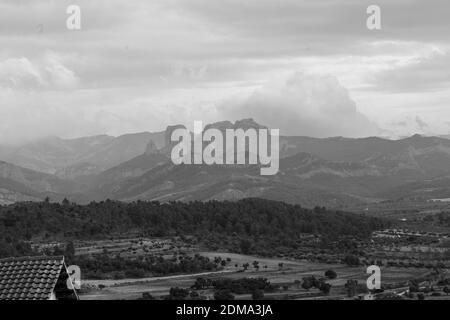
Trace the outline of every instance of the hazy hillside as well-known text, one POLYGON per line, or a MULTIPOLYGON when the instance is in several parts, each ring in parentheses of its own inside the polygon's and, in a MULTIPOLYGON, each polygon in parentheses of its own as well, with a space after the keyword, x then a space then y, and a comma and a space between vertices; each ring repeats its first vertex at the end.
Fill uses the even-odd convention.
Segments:
POLYGON ((0 162, 0 204, 5 204, 17 201, 36 200, 40 200, 49 194, 70 194, 75 190, 72 182, 60 179, 53 175, 43 173, 24 168, 5 162, 0 162))
POLYGON ((146 150, 147 144, 152 140, 160 149, 164 144, 164 132, 156 133, 143 132, 145 133, 128 134, 117 137, 113 137, 105 135, 73 139, 64 139, 53 137, 42 139, 16 148, 12 148, 2 153, 3 160, 27 168, 47 173, 55 174, 63 178, 73 178, 82 175, 97 173, 117 165, 141 154, 146 150))
MULTIPOLYGON (((375 137, 356 139, 338 137, 322 139, 306 137, 280 137, 280 170, 276 176, 260 176, 259 166, 239 166, 173 165, 170 159, 171 146, 170 135, 173 130, 182 126, 168 126, 166 131, 155 133, 143 133, 124 135, 116 138, 105 135, 68 140, 53 138, 44 139, 15 149, 7 148, 1 149, 4 158, 11 159, 15 165, 3 163, 1 191, 6 202, 40 198, 46 193, 51 193, 54 199, 69 198, 74 201, 86 202, 92 200, 114 199, 129 201, 141 199, 166 201, 177 200, 235 200, 251 197, 258 197, 311 206, 322 205, 337 207, 411 196, 427 188, 428 181, 441 177, 450 176, 450 140, 437 137, 423 137, 418 135, 398 140, 391 140, 375 137), (36 172, 53 172, 53 175, 36 172), (23 167, 38 169, 30 170, 23 167)), ((243 128, 266 128, 250 118, 234 122, 224 121, 207 125, 204 129, 215 128, 221 130, 243 128)), ((450 197, 450 181, 439 180, 439 185, 430 192, 422 195, 423 199, 450 197)))
POLYGON ((337 207, 353 204, 376 201, 389 198, 395 194, 390 195, 388 190, 440 175, 450 174, 450 161, 447 146, 442 139, 415 136, 404 140, 392 141, 377 138, 359 139, 324 139, 298 138, 298 149, 309 140, 309 150, 328 158, 324 159, 317 155, 301 152, 281 159, 279 173, 275 176, 259 176, 259 166, 221 166, 189 165, 175 166, 169 161, 163 165, 151 158, 139 157, 126 163, 125 174, 119 174, 124 170, 120 167, 109 170, 109 174, 115 176, 113 180, 104 179, 100 190, 91 189, 92 199, 100 199, 106 197, 128 201, 140 199, 168 201, 173 200, 194 200, 225 199, 234 200, 250 197, 259 197, 279 200, 311 206, 322 205, 337 207), (148 161, 147 172, 141 168, 144 161, 148 161), (378 147, 365 148, 372 143, 378 147), (402 147, 392 148, 392 144, 397 144, 402 147), (153 164, 160 164, 152 169, 153 164))

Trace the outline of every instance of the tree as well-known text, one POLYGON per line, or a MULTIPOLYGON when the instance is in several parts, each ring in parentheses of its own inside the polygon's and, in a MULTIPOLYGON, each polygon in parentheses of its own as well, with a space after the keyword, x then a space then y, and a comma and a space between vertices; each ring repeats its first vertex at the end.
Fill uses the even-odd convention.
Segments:
POLYGON ((417 280, 411 280, 410 283, 409 288, 409 292, 419 292, 420 288, 419 289, 419 284, 417 280))
POLYGON ((345 256, 344 261, 348 266, 359 266, 360 264, 359 258, 357 256, 353 255, 350 254, 350 255, 345 256))
POLYGON ((329 269, 331 270, 327 270, 324 275, 329 279, 336 279, 337 277, 337 273, 333 270, 329 269))
POLYGON ((252 292, 252 299, 255 300, 262 300, 264 297, 264 292, 261 290, 256 290, 252 292))
POLYGON ((443 292, 447 294, 445 295, 449 295, 450 291, 450 287, 449 286, 445 286, 443 289, 443 292))
POLYGON ((347 284, 346 282, 345 287, 347 290, 348 297, 352 297, 356 295, 357 291, 358 281, 356 280, 347 280, 347 284))
POLYGON ((250 240, 246 239, 242 239, 240 242, 240 247, 241 251, 243 254, 247 254, 251 252, 252 244, 252 242, 250 240))
POLYGON ((214 293, 214 299, 217 300, 234 300, 234 296, 231 292, 230 290, 226 289, 221 289, 223 290, 219 290, 214 293))
POLYGON ((75 258, 75 247, 72 241, 69 241, 66 246, 63 253, 65 257, 69 263, 73 263, 73 262, 75 258))
POLYGON ((144 292, 142 295, 141 301, 142 300, 156 300, 155 297, 154 297, 148 292, 144 292))
POLYGON ((302 285, 301 285, 303 289, 308 290, 312 288, 313 286, 313 282, 308 278, 304 278, 302 282, 302 285))
POLYGON ((189 295, 189 291, 186 289, 181 288, 177 287, 172 287, 169 292, 170 298, 176 300, 182 300, 188 296, 189 295))
POLYGON ((212 285, 212 281, 209 279, 203 278, 199 277, 201 278, 197 278, 193 286, 192 287, 193 289, 200 290, 206 289, 212 285))
POLYGON ((328 295, 331 289, 331 285, 327 283, 323 282, 322 281, 319 287, 319 290, 323 292, 324 294, 328 295))

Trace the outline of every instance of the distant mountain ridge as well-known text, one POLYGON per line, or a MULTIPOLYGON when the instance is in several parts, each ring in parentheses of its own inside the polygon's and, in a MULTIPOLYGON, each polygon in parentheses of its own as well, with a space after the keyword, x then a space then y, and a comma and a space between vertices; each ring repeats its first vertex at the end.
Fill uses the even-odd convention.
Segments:
POLYGON ((35 171, 17 166, 12 164, 0 161, 0 204, 7 204, 19 201, 28 201, 41 200, 47 196, 51 195, 54 196, 57 194, 70 194, 75 191, 73 183, 59 178, 53 175, 35 171))
POLYGON ((11 148, 1 154, 1 159, 8 162, 27 168, 34 170, 57 175, 62 178, 66 178, 70 179, 82 175, 97 173, 106 170, 141 154, 145 151, 147 144, 151 141, 159 147, 163 147, 164 143, 164 132, 151 133, 149 132, 141 132, 143 133, 128 134, 117 137, 103 135, 73 139, 64 139, 53 137, 42 139, 36 141, 17 148, 11 148))
MULTIPOLYGON (((419 192, 426 181, 437 181, 434 194, 444 198, 450 191, 450 180, 432 180, 450 175, 450 140, 442 137, 426 137, 418 135, 398 140, 391 140, 375 137, 354 139, 341 137, 321 138, 280 136, 280 172, 274 176, 260 176, 258 165, 213 165, 185 165, 175 166, 170 159, 171 147, 175 144, 169 140, 173 130, 185 127, 177 124, 157 133, 146 132, 113 137, 105 135, 73 139, 47 138, 16 148, 0 148, 0 167, 0 204, 24 200, 39 200, 48 195, 55 200, 67 197, 73 201, 86 202, 93 200, 115 199, 126 201, 142 200, 181 201, 220 199, 235 200, 250 197, 258 197, 300 204, 307 206, 323 205, 331 207, 344 207, 348 205, 373 202, 398 196, 405 197, 419 192)), ((221 130, 230 129, 267 128, 251 119, 244 119, 235 122, 223 121, 206 125, 204 129, 213 128, 221 130)))

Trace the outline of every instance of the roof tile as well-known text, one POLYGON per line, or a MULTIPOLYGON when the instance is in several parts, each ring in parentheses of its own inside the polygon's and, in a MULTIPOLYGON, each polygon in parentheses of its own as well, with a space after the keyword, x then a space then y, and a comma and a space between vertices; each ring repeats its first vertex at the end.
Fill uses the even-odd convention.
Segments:
POLYGON ((9 300, 24 300, 28 299, 37 300, 45 300, 49 298, 57 281, 60 272, 64 264, 64 259, 61 255, 56 257, 34 257, 12 258, 4 259, 0 260, 0 300, 8 299, 9 300))

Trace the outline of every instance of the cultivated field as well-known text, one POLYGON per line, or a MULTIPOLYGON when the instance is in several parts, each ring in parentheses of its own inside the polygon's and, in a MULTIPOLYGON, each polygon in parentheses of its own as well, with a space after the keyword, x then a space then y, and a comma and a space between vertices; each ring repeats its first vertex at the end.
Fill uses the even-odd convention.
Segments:
MULTIPOLYGON (((347 280, 352 279, 358 280, 360 284, 365 284, 368 276, 364 267, 349 267, 341 264, 335 265, 278 259, 270 259, 238 254, 218 252, 203 252, 199 254, 213 258, 219 256, 232 259, 222 271, 196 274, 192 275, 180 275, 139 279, 103 280, 84 280, 83 285, 90 289, 81 295, 81 299, 139 299, 146 291, 156 298, 167 295, 171 287, 190 288, 198 277, 207 278, 230 278, 235 279, 247 277, 264 277, 280 288, 275 292, 265 294, 266 298, 281 299, 344 299, 348 297, 344 287, 347 280), (304 277, 313 275, 318 278, 323 277, 325 270, 333 269, 339 275, 336 279, 327 281, 332 285, 331 293, 325 296, 316 289, 305 290, 294 281, 300 280, 304 277), (254 260, 259 262, 259 270, 255 270, 252 266, 246 271, 242 271, 242 264, 248 263, 251 265, 254 260), (281 262, 283 266, 279 267, 281 262)), ((429 272, 425 269, 382 268, 382 283, 400 283, 429 272)), ((204 290, 199 293, 210 300, 213 294, 212 290, 204 290)), ((250 295, 238 295, 235 299, 251 299, 250 295)))

